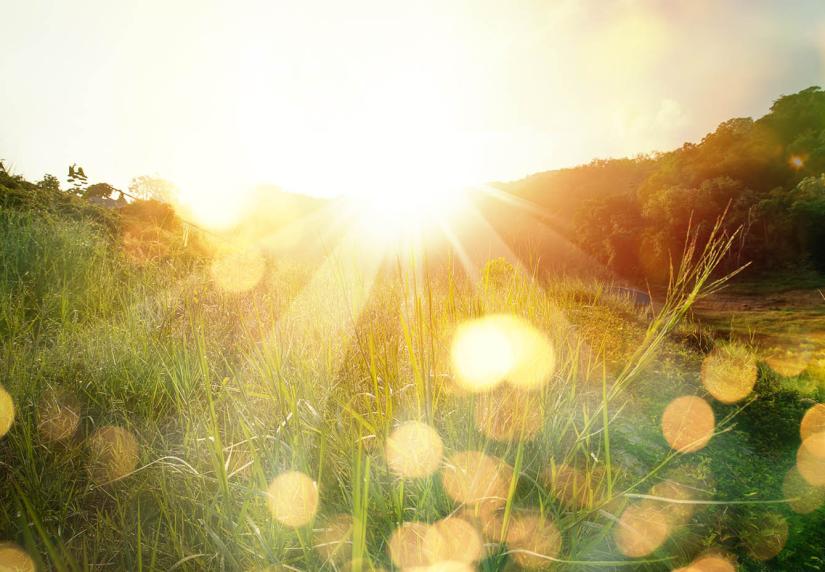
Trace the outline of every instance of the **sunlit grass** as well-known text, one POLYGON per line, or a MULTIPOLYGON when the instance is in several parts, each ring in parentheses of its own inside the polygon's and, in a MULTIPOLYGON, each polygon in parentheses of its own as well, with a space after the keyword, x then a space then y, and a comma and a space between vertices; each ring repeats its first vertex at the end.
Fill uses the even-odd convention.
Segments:
MULTIPOLYGON (((15 404, 15 415, 2 444, 5 481, 0 509, 3 534, 43 567, 76 571, 99 566, 133 570, 166 569, 263 570, 278 564, 299 570, 367 570, 414 566, 432 570, 500 570, 508 568, 649 566, 668 570, 739 548, 717 539, 718 526, 734 537, 748 527, 723 520, 716 507, 749 508, 752 501, 787 510, 781 488, 718 498, 709 465, 739 452, 725 440, 742 408, 714 402, 701 383, 702 354, 686 351, 669 337, 694 300, 715 283, 713 270, 726 244, 717 242, 679 269, 669 295, 652 318, 603 293, 603 285, 563 277, 542 281, 498 261, 474 280, 447 268, 418 276, 404 265, 356 264, 340 252, 315 272, 266 256, 241 288, 227 287, 221 266, 134 266, 81 228, 22 218, 6 220, 1 272, 4 385, 15 404), (669 402, 686 395, 703 395, 712 417, 699 434, 682 435, 681 426, 694 426, 694 409, 683 410, 672 442, 661 428, 669 402), (475 324, 482 324, 482 334, 461 338, 475 324)), ((820 460, 815 440, 799 450, 804 460, 785 486, 800 513, 818 510, 820 485, 806 477, 820 460)), ((805 424, 818 440, 817 420, 805 424)))

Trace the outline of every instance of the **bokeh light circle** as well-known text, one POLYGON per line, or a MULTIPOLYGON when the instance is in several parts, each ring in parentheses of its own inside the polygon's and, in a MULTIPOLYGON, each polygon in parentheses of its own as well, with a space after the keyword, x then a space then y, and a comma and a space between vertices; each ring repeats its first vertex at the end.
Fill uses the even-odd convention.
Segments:
POLYGON ((622 514, 614 530, 614 539, 618 548, 625 556, 637 558, 649 555, 663 544, 669 536, 671 527, 666 513, 660 507, 650 503, 641 503, 628 506, 622 514))
POLYGON ((33 560, 26 551, 19 546, 11 542, 0 542, 0 572, 36 572, 36 566, 33 560))
POLYGON ((93 481, 98 484, 104 484, 124 478, 134 471, 137 465, 139 449, 137 440, 131 432, 123 428, 110 425, 97 429, 90 437, 88 441, 89 451, 89 472, 93 481))
POLYGON ((337 514, 325 520, 322 527, 314 531, 315 540, 314 547, 321 557, 326 561, 341 564, 352 559, 352 539, 354 523, 353 518, 350 514, 337 514))
POLYGON ((6 435, 14 422, 15 414, 15 408, 14 401, 10 394, 6 391, 4 387, 0 386, 0 438, 6 435))
POLYGON ((776 512, 768 512, 760 515, 752 521, 751 526, 740 534, 750 554, 755 560, 766 561, 777 556, 785 546, 788 538, 789 530, 788 524, 785 518, 776 512))
POLYGON ((479 531, 474 525, 462 518, 455 516, 450 516, 435 523, 427 530, 424 540, 424 550, 428 560, 432 564, 447 562, 473 563, 481 560, 484 555, 484 549, 483 540, 479 531))
POLYGON ((736 572, 736 567, 731 559, 725 556, 719 555, 705 555, 695 559, 690 565, 676 569, 672 572, 736 572))
POLYGON ((289 527, 296 528, 306 525, 313 519, 317 511, 319 503, 319 495, 317 485, 310 477, 299 471, 287 471, 279 475, 272 480, 267 490, 267 503, 272 516, 281 523, 289 527))
POLYGON ((445 491, 450 498, 459 503, 478 506, 483 505, 488 509, 505 504, 514 470, 505 463, 478 451, 465 451, 453 455, 447 460, 442 475, 442 483, 445 491))
POLYGON ((704 358, 701 368, 701 377, 703 384, 707 390, 714 398, 723 403, 729 404, 737 402, 748 396, 752 391, 757 379, 758 372, 755 356, 746 348, 738 344, 728 344, 715 349, 704 358))
POLYGON ((425 549, 425 540, 431 526, 420 522, 405 522, 392 533, 388 543, 388 548, 391 560, 398 567, 402 569, 426 567, 429 563, 425 549))
POLYGON ((424 423, 416 421, 408 421, 394 430, 387 440, 385 451, 388 465, 395 474, 405 478, 421 478, 429 476, 439 469, 443 456, 443 442, 436 430, 424 423))
POLYGON ((539 569, 548 567, 558 556, 562 547, 562 535, 555 523, 551 520, 531 511, 531 512, 514 514, 507 528, 506 539, 509 554, 513 561, 521 567, 528 569, 539 569))
POLYGON ((552 343, 542 332, 520 317, 506 314, 494 314, 466 322, 457 328, 451 347, 451 361, 457 384, 471 392, 486 391, 505 381, 523 389, 537 389, 547 382, 555 370, 556 358, 552 343))
POLYGON ((712 437, 715 427, 715 419, 712 408, 704 399, 696 396, 682 396, 671 401, 665 409, 662 418, 662 431, 665 439, 671 448, 681 453, 695 452, 703 448, 712 437))
POLYGON ((73 436, 79 425, 81 411, 79 401, 75 398, 65 393, 58 391, 47 391, 38 404, 37 412, 38 416, 38 431, 43 439, 49 442, 61 441, 73 436))
POLYGON ((794 467, 787 472, 783 482, 782 490, 784 499, 789 499, 788 504, 792 510, 800 514, 807 514, 816 510, 825 504, 825 488, 811 485, 800 473, 797 468, 794 467))
POLYGON ((499 386, 490 392, 477 397, 474 415, 476 428, 483 434, 493 440, 498 441, 530 440, 536 437, 543 425, 544 418, 540 404, 538 392, 531 392, 508 386, 499 386))
POLYGON ((454 337, 451 354, 453 368, 459 385, 471 391, 484 391, 500 384, 512 369, 515 361, 515 351, 506 332, 499 327, 495 318, 489 317, 471 321, 460 326, 454 337))
POLYGON ((797 469, 804 479, 811 485, 819 487, 825 486, 825 432, 820 432, 812 435, 803 441, 797 452, 797 469))
POLYGON ((817 433, 825 432, 825 404, 818 403, 807 410, 802 419, 800 426, 800 435, 803 442, 809 437, 817 433))
POLYGON ((553 467, 548 467, 544 474, 544 481, 553 495, 557 499, 565 506, 570 509, 579 509, 588 505, 592 492, 586 473, 572 466, 563 463, 553 467))

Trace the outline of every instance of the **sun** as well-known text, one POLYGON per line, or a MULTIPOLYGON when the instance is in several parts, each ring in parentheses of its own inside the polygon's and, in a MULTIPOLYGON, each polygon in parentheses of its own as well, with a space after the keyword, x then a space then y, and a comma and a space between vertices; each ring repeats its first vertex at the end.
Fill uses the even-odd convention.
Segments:
POLYGON ((407 242, 413 239, 424 240, 440 231, 444 224, 449 225, 456 221, 469 207, 469 195, 465 187, 427 186, 422 186, 396 192, 389 191, 363 194, 352 196, 348 199, 351 209, 352 221, 364 238, 378 240, 385 244, 397 242, 407 242))

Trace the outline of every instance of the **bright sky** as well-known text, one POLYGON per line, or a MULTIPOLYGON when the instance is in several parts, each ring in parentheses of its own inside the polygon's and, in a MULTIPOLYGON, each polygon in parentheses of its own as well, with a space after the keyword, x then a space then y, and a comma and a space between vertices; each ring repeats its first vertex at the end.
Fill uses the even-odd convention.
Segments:
POLYGON ((327 196, 388 188, 409 192, 431 184, 453 184, 515 179, 531 172, 586 162, 593 158, 667 149, 700 137, 731 116, 762 115, 778 95, 825 83, 825 4, 820 0, 771 1, 755 0, 616 1, 598 0, 329 0, 193 1, 30 0, 5 3, 0 12, 0 157, 17 172, 36 180, 48 171, 63 178, 70 162, 82 164, 91 179, 125 187, 135 175, 156 174, 173 180, 189 192, 235 192, 241 183, 268 182, 289 190, 327 196))

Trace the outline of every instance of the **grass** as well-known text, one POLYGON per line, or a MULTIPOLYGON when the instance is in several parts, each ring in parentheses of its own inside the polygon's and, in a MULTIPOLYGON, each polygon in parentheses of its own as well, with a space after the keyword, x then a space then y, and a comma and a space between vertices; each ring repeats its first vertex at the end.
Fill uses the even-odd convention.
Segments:
POLYGON ((3 384, 17 405, 14 424, 0 443, 0 538, 16 542, 45 570, 354 570, 393 569, 387 546, 403 522, 433 522, 458 513, 485 530, 484 557, 477 568, 488 571, 551 566, 557 569, 673 569, 709 549, 725 552, 746 568, 816 566, 823 512, 797 516, 781 501, 780 484, 798 446, 791 436, 763 447, 764 423, 779 403, 783 425, 797 429, 805 404, 770 385, 770 371, 761 371, 760 398, 743 407, 714 404, 717 431, 709 446, 697 453, 675 454, 661 436, 661 412, 674 396, 703 393, 697 376, 703 355, 674 339, 694 299, 716 286, 711 273, 727 245, 721 239, 702 252, 689 245, 691 262, 679 269, 665 306, 651 321, 625 300, 611 298, 602 285, 566 278, 539 280, 499 262, 490 265, 477 284, 448 269, 421 276, 407 271, 404 264, 382 268, 372 288, 342 261, 312 273, 289 261, 267 258, 265 274, 252 291, 232 294, 218 287, 205 264, 152 261, 138 266, 91 225, 0 210, 0 322, 3 384), (496 313, 518 315, 548 336, 558 357, 554 375, 541 389, 517 399, 506 393, 473 395, 456 388, 449 350, 456 327, 475 317, 496 313), (674 481, 689 489, 695 511, 658 546, 637 557, 626 556, 617 544, 620 517, 647 494, 658 512, 681 506, 659 488, 674 481), (403 480, 389 469, 384 449, 396 426, 415 419, 437 430, 447 460, 433 476, 403 480), (490 517, 483 503, 462 507, 444 489, 457 452, 484 452, 506 476, 503 497, 490 517), (299 471, 318 484, 319 511, 306 525, 292 528, 279 523, 271 512, 273 478, 288 471, 299 471), (766 512, 779 515, 792 526, 787 550, 766 565, 753 557, 751 525, 766 512), (63 440, 48 440, 44 427, 50 401, 58 398, 78 412, 78 428, 63 440), (492 439, 479 429, 478 410, 490 415, 511 404, 517 421, 511 438, 492 439), (113 427, 134 438, 136 463, 129 463, 127 436, 108 448, 94 445, 113 427), (561 546, 541 542, 552 536, 548 522, 559 531, 561 546), (576 492, 571 499, 562 484, 571 473, 576 492), (525 423, 538 412, 539 428, 534 436, 525 423))

